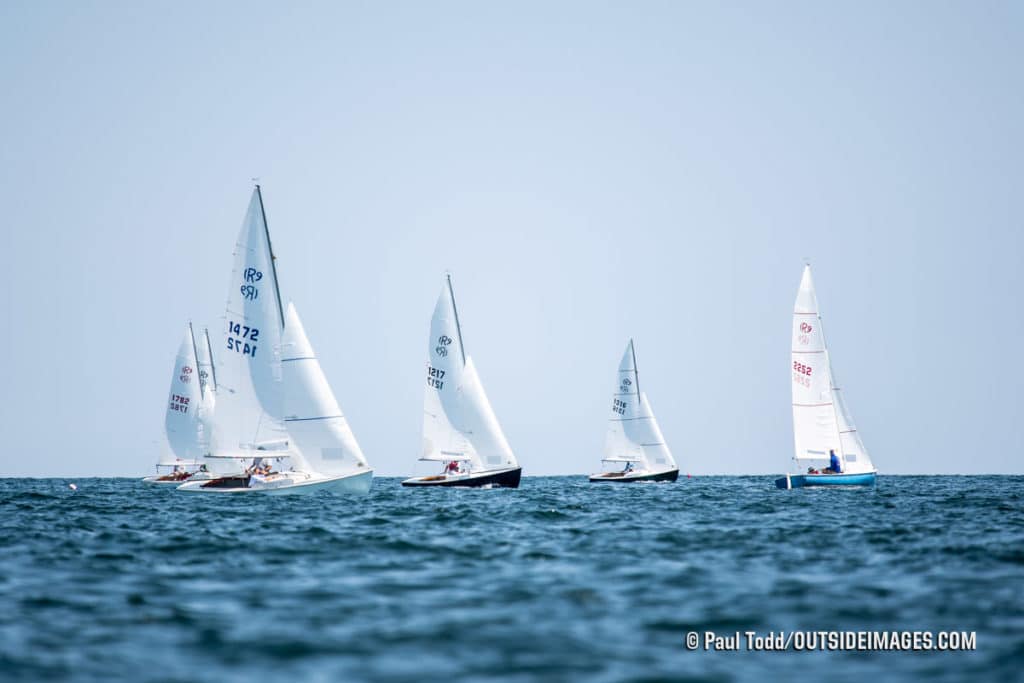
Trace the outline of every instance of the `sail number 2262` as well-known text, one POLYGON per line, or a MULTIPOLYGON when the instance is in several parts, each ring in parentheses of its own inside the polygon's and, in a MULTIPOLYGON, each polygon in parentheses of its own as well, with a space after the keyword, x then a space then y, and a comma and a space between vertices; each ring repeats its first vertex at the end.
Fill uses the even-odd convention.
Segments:
POLYGON ((259 332, 258 328, 253 328, 228 320, 228 327, 227 348, 242 354, 255 357, 257 349, 256 341, 258 340, 259 332))

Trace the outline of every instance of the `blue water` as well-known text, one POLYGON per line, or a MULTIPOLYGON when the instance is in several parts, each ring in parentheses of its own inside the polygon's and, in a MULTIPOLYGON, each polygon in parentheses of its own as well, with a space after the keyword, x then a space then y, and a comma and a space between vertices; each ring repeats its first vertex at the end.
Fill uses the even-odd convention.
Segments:
POLYGON ((73 492, 64 480, 0 480, 0 679, 7 681, 424 681, 600 681, 821 679, 1022 680, 1024 656, 1024 477, 881 477, 875 489, 776 491, 771 477, 710 477, 647 485, 590 485, 581 477, 525 478, 520 490, 406 490, 394 479, 377 479, 367 498, 188 496, 125 479, 81 479, 73 492), (948 630, 976 632, 976 652, 690 652, 683 646, 686 633, 797 630, 948 630))

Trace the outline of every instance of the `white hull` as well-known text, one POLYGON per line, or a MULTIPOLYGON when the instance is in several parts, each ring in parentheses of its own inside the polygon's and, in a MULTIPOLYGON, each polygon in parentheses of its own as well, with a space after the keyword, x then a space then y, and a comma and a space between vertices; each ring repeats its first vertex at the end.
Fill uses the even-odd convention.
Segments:
POLYGON ((171 485, 179 487, 186 483, 203 482, 226 476, 244 476, 241 471, 231 475, 220 473, 197 471, 187 478, 179 480, 161 480, 161 475, 154 475, 146 477, 142 479, 143 483, 158 485, 171 485))
POLYGON ((142 482, 147 484, 169 486, 169 485, 178 486, 182 485, 187 480, 161 480, 159 476, 150 476, 142 479, 142 482))
POLYGON ((310 473, 288 472, 265 478, 253 477, 248 486, 212 488, 203 486, 209 481, 190 481, 179 486, 177 490, 196 493, 238 494, 289 495, 304 495, 324 491, 335 493, 354 495, 364 495, 369 492, 373 476, 373 470, 365 471, 332 477, 310 473))

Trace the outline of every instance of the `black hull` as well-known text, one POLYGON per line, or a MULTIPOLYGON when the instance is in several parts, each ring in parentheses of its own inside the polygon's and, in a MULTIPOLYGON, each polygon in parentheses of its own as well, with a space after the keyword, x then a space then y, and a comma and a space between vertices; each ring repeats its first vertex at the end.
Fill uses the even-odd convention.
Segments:
POLYGON ((403 481, 401 486, 412 487, 480 487, 489 485, 493 487, 512 488, 518 488, 522 471, 521 467, 513 470, 506 470, 492 474, 482 473, 478 476, 471 476, 467 478, 450 480, 437 478, 416 478, 403 481))
POLYGON ((602 477, 596 477, 588 479, 592 483, 602 483, 606 482, 615 483, 623 483, 625 484, 639 482, 673 482, 677 481, 679 470, 670 470, 672 471, 663 472, 642 476, 625 478, 621 477, 606 478, 602 477))
POLYGON ((211 480, 202 484, 199 488, 208 489, 241 488, 247 488, 249 484, 250 476, 230 476, 228 477, 223 477, 211 480))

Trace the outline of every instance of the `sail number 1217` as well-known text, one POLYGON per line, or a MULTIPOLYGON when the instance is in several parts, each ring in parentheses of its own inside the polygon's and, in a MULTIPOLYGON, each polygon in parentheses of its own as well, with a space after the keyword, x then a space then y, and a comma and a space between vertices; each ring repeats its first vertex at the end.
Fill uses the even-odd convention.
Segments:
POLYGON ((428 367, 427 385, 435 388, 439 390, 443 388, 444 383, 442 380, 445 375, 445 371, 438 368, 428 367))

